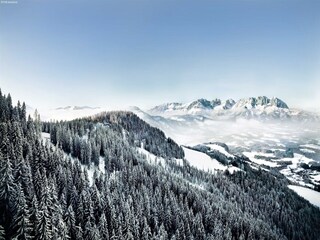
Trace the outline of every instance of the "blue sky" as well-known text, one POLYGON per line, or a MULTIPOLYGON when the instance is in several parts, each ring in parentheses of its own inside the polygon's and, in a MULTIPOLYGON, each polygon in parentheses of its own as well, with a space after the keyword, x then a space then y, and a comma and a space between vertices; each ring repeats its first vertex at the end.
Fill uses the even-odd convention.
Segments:
POLYGON ((188 101, 203 97, 210 99, 217 98, 227 99, 263 95, 280 97, 291 106, 313 108, 320 107, 320 0, 248 0, 174 1, 159 0, 76 1, 72 0, 64 1, 28 1, 18 0, 17 4, 0 4, 0 86, 3 92, 10 92, 16 99, 22 99, 32 106, 40 108, 49 108, 68 105, 117 106, 136 105, 145 108, 165 102, 178 101, 188 101))

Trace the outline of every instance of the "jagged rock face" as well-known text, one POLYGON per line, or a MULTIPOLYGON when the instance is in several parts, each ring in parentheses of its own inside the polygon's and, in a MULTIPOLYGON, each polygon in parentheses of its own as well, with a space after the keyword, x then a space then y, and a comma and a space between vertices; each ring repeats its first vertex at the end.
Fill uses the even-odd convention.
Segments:
POLYGON ((278 98, 274 97, 270 99, 265 96, 260 96, 256 98, 254 97, 240 99, 233 107, 234 108, 244 108, 249 109, 263 106, 267 107, 270 106, 274 106, 280 108, 288 109, 288 105, 278 98))
POLYGON ((237 102, 236 103, 233 107, 234 108, 243 108, 250 109, 256 106, 256 98, 245 98, 241 99, 237 102))
POLYGON ((232 99, 230 99, 226 100, 223 104, 223 109, 230 109, 234 106, 236 102, 232 99))
POLYGON ((221 101, 221 99, 216 98, 215 100, 209 101, 205 99, 199 99, 187 105, 187 106, 186 110, 199 109, 207 110, 211 110, 217 108, 221 108, 225 110, 227 109, 231 109, 234 106, 235 102, 233 99, 229 99, 225 101, 221 101))
POLYGON ((215 106, 220 106, 221 104, 221 100, 216 98, 217 99, 212 100, 211 102, 212 108, 217 107, 215 106))
POLYGON ((181 111, 204 110, 211 110, 218 109, 222 110, 237 109, 250 109, 263 106, 267 107, 274 106, 280 108, 288 109, 288 105, 278 98, 273 97, 271 99, 265 96, 261 96, 257 97, 243 98, 236 102, 232 99, 228 99, 223 101, 217 98, 211 101, 202 98, 192 102, 188 104, 176 103, 169 103, 160 105, 155 107, 150 110, 150 112, 162 112, 179 110, 181 111))
POLYGON ((157 106, 148 111, 151 115, 175 117, 176 116, 204 116, 213 119, 235 119, 239 118, 263 120, 283 120, 304 121, 318 121, 320 118, 319 114, 296 109, 292 109, 282 100, 276 97, 269 98, 265 96, 259 96, 257 97, 243 98, 236 101, 232 99, 228 99, 224 101, 216 99, 210 101, 206 99, 199 99, 190 103, 168 103, 157 106))
POLYGON ((275 97, 270 100, 271 105, 281 108, 285 108, 287 109, 289 108, 286 103, 279 99, 275 97))
MULTIPOLYGON (((188 105, 187 110, 196 109, 213 109, 213 107, 212 102, 209 101, 205 99, 200 99, 195 101, 188 105)), ((221 104, 221 101, 220 102, 221 104)))
POLYGON ((257 106, 258 105, 262 105, 260 106, 264 105, 267 105, 270 101, 271 100, 264 96, 259 96, 256 101, 257 106))

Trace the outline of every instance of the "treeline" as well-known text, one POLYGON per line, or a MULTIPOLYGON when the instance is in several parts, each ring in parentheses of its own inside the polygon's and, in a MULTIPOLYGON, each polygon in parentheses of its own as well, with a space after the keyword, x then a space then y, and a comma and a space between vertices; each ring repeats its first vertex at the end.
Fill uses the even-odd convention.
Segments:
POLYGON ((96 119, 49 124, 43 124, 42 128, 52 133, 52 140, 55 144, 42 142, 38 131, 42 124, 38 121, 14 120, 11 113, 0 124, 0 239, 180 239, 319 239, 320 211, 288 189, 285 181, 279 181, 269 174, 261 171, 253 171, 248 168, 246 172, 239 172, 232 175, 221 173, 212 174, 197 170, 185 162, 181 167, 168 158, 164 167, 148 164, 145 158, 136 151, 135 140, 129 137, 130 128, 125 129, 125 137, 121 130, 122 124, 111 121, 100 122, 96 119), (106 163, 105 175, 95 170, 91 184, 85 167, 78 159, 73 153, 73 139, 68 152, 63 145, 64 133, 55 133, 69 131, 70 136, 100 147, 96 150, 106 163))

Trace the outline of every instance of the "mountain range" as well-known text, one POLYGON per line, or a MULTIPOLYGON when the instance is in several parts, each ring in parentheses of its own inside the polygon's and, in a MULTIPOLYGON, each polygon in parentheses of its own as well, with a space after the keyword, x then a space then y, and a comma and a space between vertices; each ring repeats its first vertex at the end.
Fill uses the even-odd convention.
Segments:
MULTIPOLYGON (((179 122, 184 121, 203 121, 207 119, 216 120, 221 120, 252 119, 264 121, 273 120, 279 120, 310 121, 318 121, 320 118, 318 113, 311 112, 301 109, 291 108, 282 100, 276 97, 269 98, 265 96, 254 97, 242 98, 236 101, 232 99, 223 100, 219 99, 208 100, 203 98, 187 103, 176 102, 166 103, 156 106, 146 110, 141 109, 135 106, 122 109, 131 111, 146 118, 156 118, 156 121, 165 119, 179 122)), ((69 120, 87 116, 94 115, 100 112, 112 110, 105 107, 75 106, 67 106, 53 109, 40 110, 41 118, 43 120, 69 120)), ((28 114, 33 115, 35 109, 28 106, 27 110, 28 114)))
POLYGON ((237 101, 232 99, 228 99, 223 101, 217 98, 211 101, 203 98, 185 104, 181 103, 168 103, 160 105, 149 110, 154 113, 161 112, 165 112, 178 110, 194 112, 198 110, 218 110, 241 109, 250 109, 264 107, 276 107, 281 108, 288 109, 288 105, 284 102, 278 98, 274 97, 271 99, 265 96, 261 96, 257 97, 243 98, 237 101))
POLYGON ((222 119, 220 120, 243 118, 248 119, 271 120, 279 119, 282 120, 286 119, 299 120, 317 120, 320 118, 317 114, 298 109, 290 108, 288 106, 284 101, 276 97, 269 98, 265 96, 260 96, 256 97, 243 98, 237 101, 230 99, 225 100, 215 99, 211 101, 203 98, 187 103, 167 103, 156 106, 146 112, 153 115, 168 117, 182 116, 187 115, 191 116, 198 115, 217 120, 222 119))

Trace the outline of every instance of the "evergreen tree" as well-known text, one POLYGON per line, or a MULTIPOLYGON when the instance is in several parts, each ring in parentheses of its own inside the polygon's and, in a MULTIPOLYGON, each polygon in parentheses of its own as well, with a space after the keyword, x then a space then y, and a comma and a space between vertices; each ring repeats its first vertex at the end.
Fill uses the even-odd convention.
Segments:
POLYGON ((69 205, 68 209, 67 207, 67 210, 64 215, 64 221, 66 225, 67 229, 70 234, 72 238, 72 239, 76 239, 76 230, 75 219, 75 215, 73 210, 72 205, 69 205))
POLYGON ((12 166, 11 162, 7 155, 4 159, 2 154, 0 151, 0 162, 1 166, 0 173, 0 214, 1 218, 0 223, 2 223, 5 228, 5 231, 9 234, 10 234, 9 227, 12 220, 13 214, 14 208, 13 210, 15 197, 14 190, 16 189, 16 185, 14 182, 12 166))
POLYGON ((143 225, 142 238, 140 239, 147 240, 152 238, 150 237, 152 237, 150 228, 145 217, 144 218, 143 225))
POLYGON ((14 207, 16 210, 13 216, 12 226, 11 227, 14 239, 24 240, 31 239, 33 238, 32 233, 33 229, 32 228, 32 224, 30 221, 30 214, 26 202, 24 193, 20 184, 17 185, 15 201, 16 201, 16 203, 15 207, 14 207))
POLYGON ((109 240, 109 236, 108 227, 107 221, 105 215, 106 214, 102 214, 99 220, 99 224, 98 228, 99 228, 101 239, 109 240))
POLYGON ((39 207, 39 216, 38 223, 36 229, 36 238, 43 240, 51 239, 52 237, 52 223, 51 218, 52 220, 52 215, 50 214, 50 210, 52 207, 52 200, 49 192, 47 183, 45 183, 45 186, 41 195, 41 197, 39 207))

